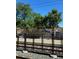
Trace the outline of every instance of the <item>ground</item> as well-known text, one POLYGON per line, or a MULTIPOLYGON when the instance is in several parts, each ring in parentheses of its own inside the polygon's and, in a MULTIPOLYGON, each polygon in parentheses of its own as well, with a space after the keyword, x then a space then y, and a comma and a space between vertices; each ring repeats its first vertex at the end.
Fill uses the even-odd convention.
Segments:
MULTIPOLYGON (((55 59, 51 57, 50 57, 47 55, 38 54, 34 53, 24 53, 18 52, 15 54, 24 55, 25 55, 26 58, 27 54, 29 58, 32 59, 55 59)), ((62 57, 58 57, 57 59, 64 59, 62 57)), ((17 59, 18 59, 18 58, 17 57, 17 59)))

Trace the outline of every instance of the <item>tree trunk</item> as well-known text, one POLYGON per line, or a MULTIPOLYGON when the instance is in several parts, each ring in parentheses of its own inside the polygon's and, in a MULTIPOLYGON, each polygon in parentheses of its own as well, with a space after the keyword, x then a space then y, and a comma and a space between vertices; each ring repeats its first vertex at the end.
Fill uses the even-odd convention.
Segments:
POLYGON ((54 53, 54 26, 52 29, 52 53, 54 53))

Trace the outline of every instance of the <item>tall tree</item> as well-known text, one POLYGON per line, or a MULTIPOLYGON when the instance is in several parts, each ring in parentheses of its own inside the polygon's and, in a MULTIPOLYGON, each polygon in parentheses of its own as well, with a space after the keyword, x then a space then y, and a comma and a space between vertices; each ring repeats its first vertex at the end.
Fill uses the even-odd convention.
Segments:
MULTIPOLYGON (((19 3, 16 5, 16 26, 17 26, 24 29, 24 35, 23 36, 24 36, 24 45, 26 50, 26 32, 28 29, 29 28, 29 24, 28 25, 26 21, 27 19, 30 19, 30 15, 31 15, 31 9, 30 6, 28 4, 22 4, 22 3, 19 3), (18 17, 18 16, 20 16, 18 17), (19 26, 18 25, 19 25, 19 26)), ((28 23, 30 23, 29 21, 28 23)))
POLYGON ((49 22, 48 24, 50 29, 51 27, 52 29, 52 53, 54 49, 53 45, 54 47, 54 28, 58 26, 58 24, 62 21, 61 17, 61 13, 60 13, 55 9, 53 9, 50 13, 49 12, 47 17, 49 22))
POLYGON ((49 25, 52 29, 52 27, 57 27, 60 22, 62 21, 61 17, 61 13, 60 13, 55 9, 53 9, 52 12, 51 11, 48 15, 49 21, 49 25))
POLYGON ((26 28, 28 28, 26 21, 29 17, 30 19, 31 12, 32 10, 28 4, 17 3, 16 8, 16 26, 20 25, 19 26, 19 27, 26 28))

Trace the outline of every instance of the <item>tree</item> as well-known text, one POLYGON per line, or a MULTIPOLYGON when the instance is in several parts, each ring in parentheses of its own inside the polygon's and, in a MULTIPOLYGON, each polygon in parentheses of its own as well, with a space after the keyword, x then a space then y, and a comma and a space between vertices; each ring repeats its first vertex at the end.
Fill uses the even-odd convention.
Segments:
POLYGON ((39 14, 35 13, 33 14, 34 22, 34 27, 38 29, 42 28, 42 23, 43 17, 39 14))
POLYGON ((52 10, 52 11, 47 14, 49 15, 45 17, 44 22, 48 22, 44 24, 48 25, 49 28, 53 28, 58 26, 58 24, 62 21, 61 17, 61 13, 60 13, 55 9, 52 10))
POLYGON ((28 4, 17 3, 16 8, 16 26, 22 28, 26 28, 27 30, 28 26, 26 22, 27 18, 30 18, 31 12, 32 10, 28 4))
POLYGON ((17 3, 16 7, 16 11, 17 15, 15 16, 21 15, 22 18, 20 19, 24 19, 30 15, 31 15, 31 13, 32 9, 31 9, 29 4, 27 4, 17 3))
POLYGON ((50 13, 49 12, 47 17, 48 19, 48 24, 49 28, 52 28, 52 53, 54 49, 54 47, 53 49, 54 43, 54 28, 58 26, 58 24, 62 21, 61 17, 61 13, 60 13, 55 9, 53 9, 50 13))
POLYGON ((31 27, 31 22, 27 21, 29 22, 25 21, 28 19, 30 20, 31 12, 32 11, 29 5, 27 4, 17 3, 16 8, 16 26, 24 29, 24 36, 23 34, 24 38, 24 45, 26 50, 26 29, 27 31, 30 25, 31 27))

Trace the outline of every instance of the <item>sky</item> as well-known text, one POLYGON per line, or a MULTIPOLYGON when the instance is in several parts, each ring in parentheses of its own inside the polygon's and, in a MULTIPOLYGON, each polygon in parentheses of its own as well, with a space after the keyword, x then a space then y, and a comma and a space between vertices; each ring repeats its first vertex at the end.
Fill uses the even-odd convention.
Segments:
POLYGON ((60 27, 63 27, 63 0, 16 0, 16 3, 20 3, 29 4, 32 9, 33 12, 39 13, 44 16, 45 15, 49 14, 47 13, 49 12, 54 8, 58 10, 58 12, 61 12, 62 14, 62 22, 60 23, 59 24, 60 27))

